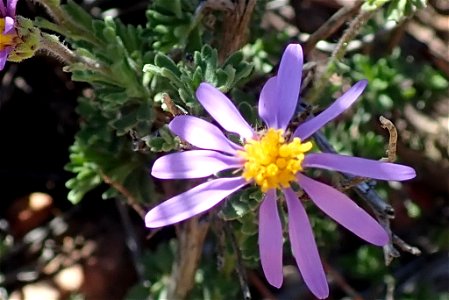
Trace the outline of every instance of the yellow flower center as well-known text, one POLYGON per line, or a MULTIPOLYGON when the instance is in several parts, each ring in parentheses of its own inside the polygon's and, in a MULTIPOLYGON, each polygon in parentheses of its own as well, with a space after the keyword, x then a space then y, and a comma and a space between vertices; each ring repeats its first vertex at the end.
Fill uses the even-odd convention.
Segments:
POLYGON ((5 28, 5 20, 4 18, 0 18, 0 51, 5 49, 7 47, 13 46, 14 44, 14 40, 16 36, 15 32, 14 32, 7 34, 3 33, 5 28))
POLYGON ((312 146, 311 142, 302 143, 298 137, 289 142, 285 141, 283 130, 276 130, 271 128, 258 140, 248 140, 244 146, 244 151, 239 151, 238 155, 243 158, 245 162, 242 176, 248 181, 252 180, 260 187, 263 192, 273 188, 288 187, 291 181, 295 180, 295 176, 297 172, 302 171, 302 162, 304 158, 304 153, 311 150, 312 146))

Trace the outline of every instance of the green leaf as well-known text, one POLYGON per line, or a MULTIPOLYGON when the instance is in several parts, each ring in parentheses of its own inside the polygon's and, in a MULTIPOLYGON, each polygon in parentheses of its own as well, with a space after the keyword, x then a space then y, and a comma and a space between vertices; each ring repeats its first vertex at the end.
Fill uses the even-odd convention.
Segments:
POLYGON ((161 53, 157 53, 155 57, 155 65, 161 68, 165 68, 170 70, 175 76, 181 76, 181 74, 178 68, 172 59, 165 55, 161 53))
POLYGON ((156 9, 165 13, 174 13, 177 17, 181 16, 183 11, 182 10, 183 6, 182 4, 182 0, 174 0, 170 1, 160 0, 154 0, 153 5, 153 9, 156 9))
POLYGON ((117 133, 119 136, 125 134, 131 130, 137 122, 137 116, 138 110, 134 110, 126 114, 122 115, 111 123, 111 126, 117 129, 117 133))
POLYGON ((92 22, 93 20, 90 14, 89 14, 81 7, 72 0, 68 0, 66 5, 62 5, 63 10, 67 12, 67 16, 68 14, 78 26, 81 26, 88 30, 88 31, 92 30, 92 22))
POLYGON ((225 67, 229 65, 233 66, 237 66, 238 65, 242 62, 244 57, 242 52, 240 51, 236 51, 238 52, 234 52, 232 55, 227 58, 223 65, 225 67))

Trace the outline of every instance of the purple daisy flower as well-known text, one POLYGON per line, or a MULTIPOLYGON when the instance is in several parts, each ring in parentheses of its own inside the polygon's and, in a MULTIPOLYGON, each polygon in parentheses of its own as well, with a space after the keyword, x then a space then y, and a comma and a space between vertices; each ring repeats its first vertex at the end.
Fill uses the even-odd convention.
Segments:
POLYGON ((14 42, 17 36, 15 28, 15 21, 17 0, 7 0, 5 7, 4 0, 0 0, 0 72, 4 67, 9 54, 13 50, 14 42))
POLYGON ((307 153, 312 147, 312 143, 306 140, 327 123, 334 119, 354 103, 367 85, 367 80, 359 81, 319 115, 303 123, 291 135, 286 130, 297 105, 300 88, 303 59, 301 45, 291 44, 286 49, 282 57, 278 74, 267 81, 262 89, 258 107, 260 116, 268 127, 262 132, 255 132, 228 98, 216 88, 206 83, 202 83, 195 94, 205 109, 225 131, 237 134, 241 137, 243 146, 230 141, 219 128, 208 122, 192 116, 176 116, 169 125, 170 130, 198 149, 166 155, 156 160, 152 169, 152 176, 163 179, 200 178, 211 176, 222 170, 234 169, 241 170, 241 176, 214 179, 201 184, 160 204, 148 212, 145 219, 147 228, 156 228, 179 222, 208 210, 216 205, 229 195, 249 184, 257 184, 265 194, 259 209, 259 247, 262 268, 269 283, 278 288, 282 285, 283 277, 282 248, 283 240, 282 228, 277 206, 277 190, 282 193, 286 201, 289 217, 288 228, 292 251, 305 283, 317 298, 326 298, 329 292, 327 282, 310 224, 303 205, 289 184, 296 182, 320 209, 340 224, 370 243, 380 246, 387 244, 389 237, 383 228, 369 215, 343 193, 327 185, 306 176, 303 171, 309 168, 327 169, 380 180, 406 180, 415 177, 415 171, 408 166, 348 156, 325 153, 307 153))

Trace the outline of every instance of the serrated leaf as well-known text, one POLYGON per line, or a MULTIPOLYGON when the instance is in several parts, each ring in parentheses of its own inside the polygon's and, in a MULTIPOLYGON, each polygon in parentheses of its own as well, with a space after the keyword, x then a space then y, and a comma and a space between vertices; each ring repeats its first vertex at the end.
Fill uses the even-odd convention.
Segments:
POLYGON ((246 235, 255 235, 258 231, 258 225, 256 222, 253 214, 246 214, 245 217, 241 218, 240 221, 242 224, 241 231, 246 235))
POLYGON ((128 98, 128 95, 126 91, 122 91, 124 92, 119 92, 104 94, 102 95, 102 99, 106 101, 112 102, 116 104, 120 104, 125 103, 128 98))
POLYGON ((161 68, 166 68, 170 70, 176 76, 181 76, 181 73, 178 68, 174 61, 169 57, 161 53, 157 53, 155 57, 155 65, 161 68))
POLYGON ((235 82, 236 70, 233 66, 229 65, 225 67, 224 71, 226 74, 226 81, 223 86, 222 89, 227 92, 228 91, 234 86, 235 82))
POLYGON ((193 95, 189 92, 184 89, 178 89, 178 93, 180 97, 185 103, 190 102, 194 99, 195 99, 193 95))
POLYGON ((159 137, 153 137, 147 141, 146 142, 148 147, 150 147, 150 150, 154 152, 162 152, 163 144, 164 146, 165 141, 163 138, 159 137))
POLYGON ((226 201, 221 210, 222 216, 223 219, 227 221, 235 220, 241 217, 241 213, 239 213, 235 207, 231 202, 232 201, 226 201))
POLYGON ((257 235, 253 235, 249 236, 241 243, 242 257, 247 260, 258 260, 258 239, 257 235))
POLYGON ((166 68, 162 68, 161 71, 160 75, 167 78, 168 79, 172 81, 172 84, 175 84, 179 86, 182 86, 183 84, 182 82, 177 75, 170 70, 166 68))
POLYGON ((250 104, 246 102, 241 102, 240 104, 239 102, 238 108, 240 112, 244 118, 246 120, 250 123, 248 124, 255 124, 257 119, 256 113, 255 112, 250 104))
POLYGON ((192 84, 195 86, 199 86, 202 81, 203 83, 203 78, 202 69, 200 67, 196 67, 196 68, 193 74, 192 79, 192 84))
POLYGON ((152 118, 152 109, 150 105, 150 103, 146 103, 142 105, 141 105, 138 110, 137 113, 137 120, 142 121, 150 121, 152 118))
POLYGON ((133 127, 137 122, 137 110, 134 110, 129 113, 125 114, 121 116, 117 119, 112 122, 111 125, 113 128, 117 129, 117 134, 120 135, 126 134, 129 130, 133 128, 133 127))
POLYGON ((231 56, 229 56, 223 65, 226 67, 228 65, 235 66, 239 65, 241 61, 242 61, 244 57, 242 52, 240 51, 236 51, 238 52, 234 52, 231 56))
POLYGON ((254 65, 245 63, 246 64, 241 64, 237 67, 236 72, 235 79, 235 83, 237 83, 241 80, 248 77, 251 73, 253 71, 254 65))

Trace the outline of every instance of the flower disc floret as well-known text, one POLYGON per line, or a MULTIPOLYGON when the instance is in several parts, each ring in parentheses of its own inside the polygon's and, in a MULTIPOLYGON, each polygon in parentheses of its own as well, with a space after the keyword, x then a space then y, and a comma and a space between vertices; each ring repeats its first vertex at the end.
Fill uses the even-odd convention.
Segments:
POLYGON ((302 143, 300 138, 295 138, 289 142, 285 141, 283 129, 276 130, 270 127, 260 139, 256 140, 254 139, 248 140, 244 146, 244 150, 238 152, 238 155, 245 160, 242 176, 248 181, 253 181, 260 186, 261 190, 265 192, 273 188, 286 188, 290 186, 290 182, 294 181, 296 173, 302 170, 302 162, 304 159, 304 153, 311 150, 312 146, 311 142, 302 143))
POLYGON ((5 18, 0 18, 0 51, 4 50, 6 48, 14 45, 14 40, 16 37, 16 35, 15 31, 13 31, 9 33, 4 33, 5 27, 5 18))

